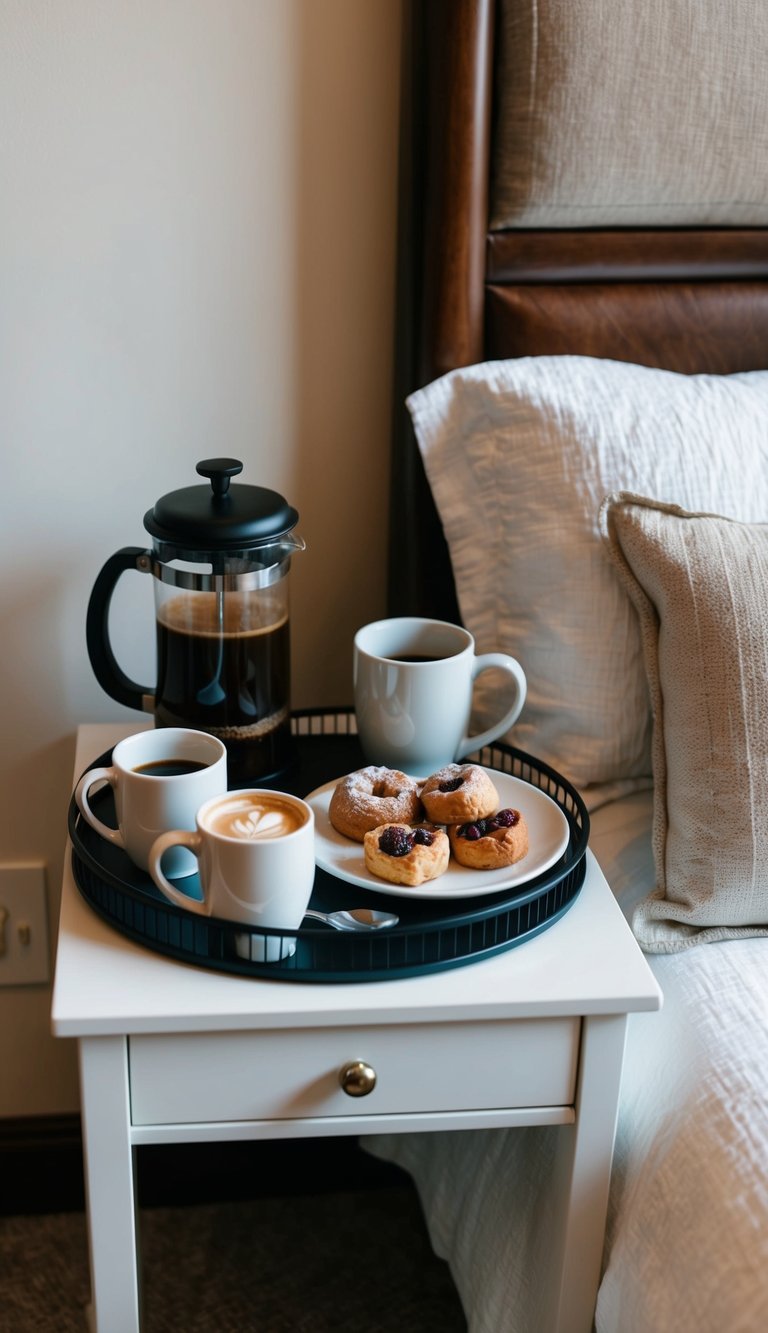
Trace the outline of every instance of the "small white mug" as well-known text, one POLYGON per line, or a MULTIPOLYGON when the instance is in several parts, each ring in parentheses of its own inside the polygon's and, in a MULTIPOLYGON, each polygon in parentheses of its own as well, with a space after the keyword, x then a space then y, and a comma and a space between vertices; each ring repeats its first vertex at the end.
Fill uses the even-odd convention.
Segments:
MULTIPOLYGON (((114 747, 111 765, 91 768, 80 778, 75 793, 76 802, 85 820, 103 837, 124 850, 135 864, 147 872, 149 852, 159 834, 175 827, 194 828, 197 809, 206 800, 227 791, 226 748, 219 739, 206 733, 184 728, 160 728, 140 732, 121 741, 114 747), (118 828, 114 829, 103 823, 93 811, 89 798, 90 789, 99 781, 106 781, 113 789, 118 828)), ((195 858, 183 849, 171 854, 166 865, 167 873, 174 878, 188 876, 196 870, 195 858)))
POLYGON ((419 617, 402 617, 376 621, 361 628, 355 636, 353 665, 355 712, 362 748, 368 761, 423 777, 490 743, 509 729, 520 714, 526 695, 526 676, 517 660, 501 652, 476 655, 473 636, 465 629, 451 623, 419 617), (491 667, 504 671, 514 686, 513 703, 495 725, 474 736, 468 735, 474 678, 491 667))
MULTIPOLYGON (((298 797, 282 792, 256 788, 236 790, 209 800, 197 811, 195 832, 179 829, 165 833, 155 841, 149 856, 149 871, 159 890, 172 902, 190 912, 277 931, 297 931, 306 912, 315 879, 314 815, 311 807, 298 797), (161 861, 170 849, 181 844, 197 857, 203 901, 193 900, 173 886, 163 872, 161 861)), ((276 961, 295 952, 295 939, 241 934, 235 936, 238 955, 257 961, 276 961)))

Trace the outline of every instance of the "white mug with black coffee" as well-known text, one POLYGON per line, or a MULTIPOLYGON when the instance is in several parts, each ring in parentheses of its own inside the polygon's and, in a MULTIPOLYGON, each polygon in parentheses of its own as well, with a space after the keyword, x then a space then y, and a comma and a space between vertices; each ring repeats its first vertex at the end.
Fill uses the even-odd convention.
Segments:
MULTIPOLYGON (((149 871, 159 890, 173 903, 195 913, 242 923, 256 929, 296 932, 303 919, 312 891, 315 873, 314 816, 311 807, 294 795, 265 789, 240 789, 207 801, 197 812, 195 832, 178 829, 158 837, 149 855, 149 871), (166 854, 178 845, 188 849, 197 857, 203 901, 192 900, 171 885, 160 864, 166 854)), ((256 961, 276 961, 296 950, 293 938, 251 936, 244 932, 236 936, 236 949, 241 956, 256 961)))
MULTIPOLYGON (((158 835, 172 828, 194 829, 197 810, 208 798, 227 792, 227 759, 225 746, 219 739, 206 733, 184 728, 160 728, 137 733, 121 741, 114 747, 111 765, 91 768, 81 777, 76 788, 75 799, 83 817, 100 835, 125 851, 135 864, 147 872, 149 852, 158 835), (105 781, 113 788, 117 828, 109 827, 92 809, 90 792, 96 784, 105 781)), ((195 858, 187 851, 179 847, 170 854, 165 868, 172 879, 188 876, 196 870, 195 858)))
POLYGON ((518 718, 526 698, 526 677, 519 661, 503 653, 476 654, 473 636, 466 629, 451 623, 420 617, 399 617, 374 622, 361 628, 355 636, 353 665, 355 712, 362 748, 369 763, 394 768, 423 777, 487 745, 507 731, 518 718), (502 671, 511 683, 512 699, 495 724, 475 735, 468 735, 475 678, 491 668, 502 671))

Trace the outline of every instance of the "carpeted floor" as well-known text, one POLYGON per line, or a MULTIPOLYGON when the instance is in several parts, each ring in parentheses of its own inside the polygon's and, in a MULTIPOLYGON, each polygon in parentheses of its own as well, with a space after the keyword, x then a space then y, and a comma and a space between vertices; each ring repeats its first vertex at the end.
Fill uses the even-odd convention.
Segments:
MULTIPOLYGON (((140 1208, 140 1226, 146 1333, 447 1333, 466 1333, 466 1323, 446 1265, 433 1255, 415 1191, 405 1184, 378 1189, 167 1207, 140 1208)), ((77 1212, 0 1217, 0 1333, 82 1333, 89 1286, 85 1216, 77 1212)))

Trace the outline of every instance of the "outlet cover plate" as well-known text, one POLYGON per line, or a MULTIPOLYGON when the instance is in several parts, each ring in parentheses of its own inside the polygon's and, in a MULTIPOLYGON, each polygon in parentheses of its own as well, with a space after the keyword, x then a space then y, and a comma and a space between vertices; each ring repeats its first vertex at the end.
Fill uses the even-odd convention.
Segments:
POLYGON ((0 986, 15 986, 48 983, 50 976, 45 868, 42 863, 6 864, 0 864, 0 986))

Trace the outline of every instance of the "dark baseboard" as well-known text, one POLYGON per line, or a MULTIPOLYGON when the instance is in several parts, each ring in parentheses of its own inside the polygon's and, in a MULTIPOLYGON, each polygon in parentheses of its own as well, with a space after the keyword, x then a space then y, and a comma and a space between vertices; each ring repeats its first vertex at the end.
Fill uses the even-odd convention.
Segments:
POLYGON ((84 1205, 84 1193, 80 1120, 76 1115, 0 1119, 0 1169, 3 1183, 0 1192, 0 1212, 4 1215, 81 1210, 84 1205))
MULTIPOLYGON (((408 1182, 408 1177, 398 1168, 367 1155, 355 1137, 204 1143, 141 1146, 137 1151, 137 1190, 140 1207, 170 1206, 387 1187, 408 1182)), ((82 1141, 79 1115, 0 1119, 0 1215, 79 1211, 84 1208, 82 1141)))

